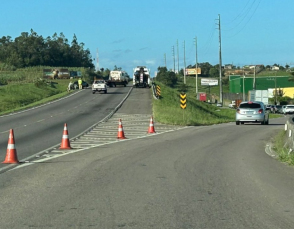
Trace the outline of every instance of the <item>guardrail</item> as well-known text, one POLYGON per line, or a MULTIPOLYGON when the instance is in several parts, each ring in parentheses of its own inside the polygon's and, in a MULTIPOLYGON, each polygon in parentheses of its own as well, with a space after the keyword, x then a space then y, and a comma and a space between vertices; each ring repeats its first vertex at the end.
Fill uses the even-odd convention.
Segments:
POLYGON ((286 137, 285 144, 284 146, 288 148, 289 148, 289 153, 291 153, 294 149, 294 120, 293 122, 294 117, 289 117, 289 118, 286 123, 285 125, 286 137))

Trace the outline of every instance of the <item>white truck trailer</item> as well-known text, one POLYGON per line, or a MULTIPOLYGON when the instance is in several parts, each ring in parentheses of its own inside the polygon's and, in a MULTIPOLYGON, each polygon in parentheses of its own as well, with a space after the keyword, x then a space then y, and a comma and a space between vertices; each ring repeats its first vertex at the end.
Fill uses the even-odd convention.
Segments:
POLYGON ((150 69, 146 69, 148 68, 144 66, 137 66, 137 67, 133 69, 133 86, 136 87, 145 87, 143 88, 149 87, 150 89, 151 85, 150 74, 150 69))
POLYGON ((107 86, 112 87, 114 86, 115 87, 118 85, 123 85, 125 88, 129 81, 129 76, 125 71, 115 70, 114 71, 110 71, 109 78, 107 82, 107 86))

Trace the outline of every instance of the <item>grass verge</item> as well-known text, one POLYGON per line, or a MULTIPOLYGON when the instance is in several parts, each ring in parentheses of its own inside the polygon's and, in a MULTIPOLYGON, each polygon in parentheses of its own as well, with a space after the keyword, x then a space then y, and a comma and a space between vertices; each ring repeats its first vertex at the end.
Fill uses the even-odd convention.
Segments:
POLYGON ((289 153, 290 151, 289 147, 287 147, 285 143, 286 141, 286 131, 282 130, 275 136, 273 143, 273 150, 275 150, 278 155, 279 160, 286 163, 290 165, 294 165, 294 155, 293 153, 289 153))
POLYGON ((202 102, 196 99, 195 92, 194 94, 188 91, 186 94, 187 96, 187 106, 185 110, 180 107, 180 91, 176 88, 171 88, 159 83, 157 83, 161 88, 161 98, 158 100, 153 100, 153 114, 157 121, 161 123, 177 125, 186 125, 190 126, 207 125, 222 123, 231 122, 235 120, 235 110, 233 109, 221 108, 217 107, 213 104, 202 102))

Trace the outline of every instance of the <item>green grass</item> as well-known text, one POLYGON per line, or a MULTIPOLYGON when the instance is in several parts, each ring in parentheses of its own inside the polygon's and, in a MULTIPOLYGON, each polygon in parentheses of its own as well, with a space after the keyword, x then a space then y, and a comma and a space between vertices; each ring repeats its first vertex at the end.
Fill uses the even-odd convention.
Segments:
POLYGON ((275 71, 273 70, 264 70, 262 71, 256 75, 257 77, 262 76, 292 76, 291 73, 284 70, 275 71))
POLYGON ((273 148, 276 152, 278 154, 279 160, 286 163, 290 165, 294 165, 294 155, 293 153, 289 153, 289 147, 285 146, 286 138, 286 131, 282 130, 275 136, 273 143, 273 148))
POLYGON ((235 110, 223 108, 219 108, 214 105, 199 101, 196 98, 196 93, 192 91, 193 87, 189 85, 187 80, 188 87, 188 91, 186 92, 187 98, 187 106, 185 110, 180 107, 180 91, 176 88, 171 88, 159 83, 157 84, 161 86, 161 98, 158 100, 153 100, 153 114, 157 121, 161 123, 177 125, 187 125, 189 126, 208 125, 220 123, 231 122, 235 120, 235 110))
POLYGON ((0 115, 6 114, 41 104, 60 98, 68 94, 66 90, 69 80, 57 80, 46 83, 35 81, 35 83, 17 83, 15 82, 4 86, 0 86, 0 115))

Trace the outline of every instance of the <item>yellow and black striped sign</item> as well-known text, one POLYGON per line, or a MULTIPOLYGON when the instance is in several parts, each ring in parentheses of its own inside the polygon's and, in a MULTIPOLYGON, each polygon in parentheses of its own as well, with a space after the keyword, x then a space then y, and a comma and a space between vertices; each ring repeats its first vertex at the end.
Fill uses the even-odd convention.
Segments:
POLYGON ((182 109, 185 109, 187 105, 186 104, 186 94, 185 93, 181 93, 180 96, 180 105, 182 109))
POLYGON ((161 94, 161 89, 159 85, 158 86, 157 84, 156 89, 157 96, 160 96, 161 94))

